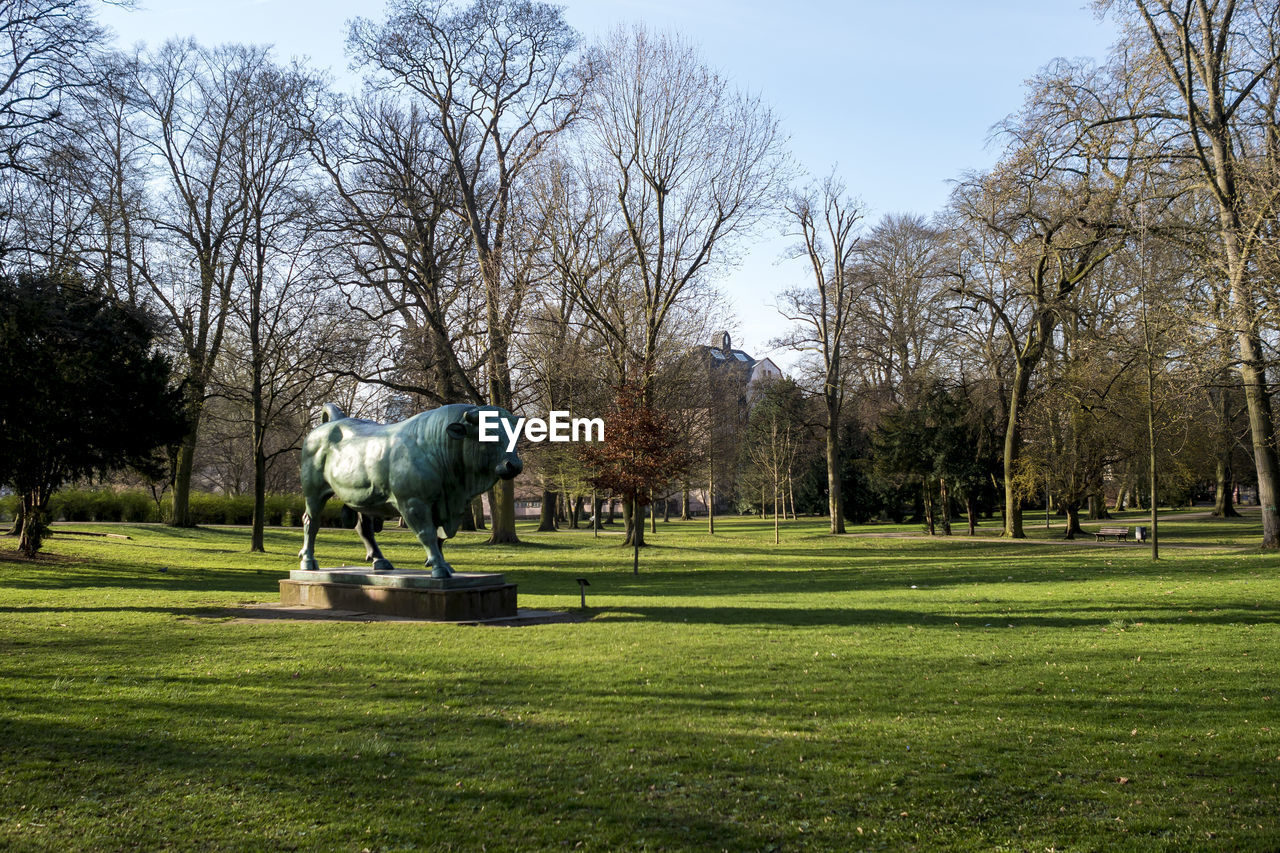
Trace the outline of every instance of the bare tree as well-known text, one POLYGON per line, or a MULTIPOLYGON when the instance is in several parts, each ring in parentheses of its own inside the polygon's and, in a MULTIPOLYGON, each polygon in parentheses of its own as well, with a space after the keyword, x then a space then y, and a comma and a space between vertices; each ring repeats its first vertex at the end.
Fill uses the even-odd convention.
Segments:
POLYGON ((863 286, 857 315, 849 326, 848 358, 861 386, 885 393, 887 403, 909 403, 948 365, 955 336, 950 308, 953 302, 944 273, 945 233, 917 215, 887 215, 868 232, 856 253, 858 270, 863 286))
POLYGON ((1091 121, 1111 104, 1098 99, 1105 93, 1121 98, 1129 93, 1106 68, 1099 70, 1057 62, 1036 79, 1025 109, 1003 125, 1010 143, 1005 156, 991 171, 971 177, 958 186, 952 198, 957 249, 955 293, 976 313, 994 318, 1006 339, 1011 359, 1004 455, 1006 537, 1023 538, 1021 499, 1016 478, 1022 446, 1022 420, 1036 371, 1058 325, 1074 311, 1074 292, 1123 242, 1130 183, 1142 160, 1132 155, 1144 128, 1118 124, 1100 128, 1091 121))
POLYGON ((90 60, 94 51, 105 41, 105 30, 94 20, 89 0, 7 0, 0 9, 0 173, 12 170, 33 174, 39 171, 38 163, 30 159, 29 148, 42 148, 45 135, 63 116, 66 100, 73 90, 94 85, 96 80, 90 60))
POLYGON ((336 331, 338 313, 322 279, 322 257, 317 253, 315 199, 304 137, 297 131, 295 117, 316 83, 300 70, 263 65, 252 80, 254 109, 238 129, 232 153, 242 186, 247 225, 238 260, 239 286, 231 306, 235 323, 230 344, 223 349, 227 365, 223 373, 236 379, 223 392, 244 402, 249 412, 254 502, 250 551, 263 552, 268 465, 273 459, 298 448, 307 424, 307 411, 319 404, 334 365, 325 364, 332 349, 327 342, 336 331), (292 440, 268 445, 269 433, 289 424, 292 440))
MULTIPOLYGON (((618 291, 579 290, 584 310, 614 351, 625 354, 629 380, 639 386, 646 405, 651 404, 661 357, 680 315, 709 295, 710 277, 731 264, 740 240, 773 211, 779 191, 789 177, 788 161, 777 120, 759 98, 738 91, 701 61, 694 48, 678 37, 654 34, 640 26, 612 32, 600 50, 610 61, 590 91, 583 143, 594 186, 608 188, 627 244, 627 266, 618 291)), ((641 524, 631 524, 628 535, 644 540, 641 524)))
MULTIPOLYGON (((457 181, 459 210, 469 230, 485 295, 488 399, 493 405, 512 406, 510 351, 514 322, 524 302, 526 278, 512 273, 524 247, 509 243, 517 183, 548 142, 576 119, 589 75, 571 63, 579 40, 559 8, 546 3, 509 0, 480 0, 463 7, 441 0, 394 0, 382 24, 359 18, 350 27, 348 46, 356 61, 384 73, 389 86, 423 97, 447 149, 447 160, 457 181)), ((515 542, 513 486, 509 480, 498 484, 490 542, 515 542)))
POLYGON ((798 387, 790 379, 773 379, 760 388, 754 401, 745 433, 745 455, 758 473, 762 488, 768 491, 773 508, 775 544, 780 543, 780 515, 785 514, 786 490, 793 473, 804 436, 804 400, 798 387))
POLYGON ((814 287, 789 289, 780 296, 779 312, 794 325, 790 332, 774 342, 808 355, 817 378, 823 403, 826 450, 828 508, 831 534, 845 533, 844 509, 841 485, 842 468, 840 434, 847 389, 845 355, 847 332, 857 307, 860 286, 853 271, 862 209, 859 201, 849 196, 843 183, 833 175, 793 197, 787 209, 802 241, 800 251, 810 264, 815 280, 814 287))
POLYGON ((377 94, 358 99, 338 98, 312 107, 303 125, 314 160, 329 178, 330 190, 320 212, 328 238, 331 275, 351 293, 349 308, 382 336, 384 356, 356 377, 432 405, 460 402, 484 402, 480 363, 471 357, 468 341, 484 332, 474 315, 480 307, 472 293, 476 273, 466 257, 467 228, 453 213, 457 200, 456 180, 447 162, 444 143, 419 107, 398 105, 390 98, 377 94))
POLYGON ((1249 172, 1276 150, 1273 97, 1280 68, 1276 37, 1280 30, 1280 7, 1269 0, 1108 0, 1097 5, 1116 10, 1129 29, 1128 48, 1141 55, 1134 76, 1142 69, 1159 85, 1155 101, 1134 112, 1118 112, 1112 120, 1125 121, 1136 113, 1158 119, 1170 161, 1190 164, 1194 174, 1190 177, 1214 201, 1221 264, 1244 389, 1263 516, 1263 547, 1280 549, 1280 461, 1275 444, 1275 425, 1267 383, 1268 362, 1260 324, 1258 296, 1251 278, 1266 231, 1276 215, 1280 183, 1251 184, 1249 172))
POLYGON ((255 108, 256 76, 268 62, 266 49, 232 45, 206 49, 189 40, 168 42, 152 54, 138 57, 132 68, 131 98, 143 120, 134 128, 156 167, 153 179, 161 188, 149 223, 170 249, 162 260, 150 260, 139 270, 151 293, 167 316, 180 355, 189 430, 179 449, 175 480, 172 524, 190 527, 189 496, 201 416, 223 340, 236 270, 247 233, 245 186, 236 155, 236 145, 255 108))
POLYGON ((98 287, 128 304, 138 304, 145 295, 146 288, 139 271, 147 266, 145 260, 152 231, 148 223, 147 210, 148 201, 145 187, 147 151, 137 126, 139 118, 129 97, 130 58, 116 53, 101 57, 103 75, 97 86, 76 91, 80 129, 87 160, 85 171, 90 177, 84 196, 90 203, 94 234, 81 249, 81 261, 98 287))

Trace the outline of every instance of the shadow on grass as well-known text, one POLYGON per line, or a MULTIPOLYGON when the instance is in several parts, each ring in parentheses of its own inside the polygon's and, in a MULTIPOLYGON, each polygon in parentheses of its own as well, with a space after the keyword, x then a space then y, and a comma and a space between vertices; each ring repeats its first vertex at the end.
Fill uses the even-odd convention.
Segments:
POLYGON ((1193 609, 1171 606, 1111 608, 1095 607, 1041 609, 985 610, 979 613, 920 610, 877 608, 731 607, 602 607, 597 617, 613 622, 625 621, 736 626, 806 627, 898 627, 907 626, 955 629, 1055 628, 1059 629, 1104 628, 1121 621, 1132 628, 1134 623, 1146 625, 1175 624, 1189 625, 1280 624, 1280 607, 1238 603, 1218 603, 1211 609, 1193 609))
POLYGON ((0 613, 159 613, 163 613, 178 616, 193 616, 207 618, 217 618, 242 616, 243 612, 239 610, 214 606, 208 607, 179 607, 123 605, 117 606, 0 606, 0 613))
MULTIPOLYGON (((32 775, 54 774, 73 814, 87 802, 132 801, 142 786, 149 796, 131 807, 134 818, 188 831, 181 821, 199 813, 204 833, 216 827, 223 844, 251 849, 262 844, 257 812, 239 814, 245 802, 262 809, 268 795, 273 802, 305 802, 311 805, 301 819, 286 812, 272 817, 273 831, 297 832, 324 848, 342 849, 351 837, 327 837, 313 814, 358 815, 374 849, 442 845, 450 849, 478 848, 481 841, 510 849, 541 846, 540 827, 548 825, 548 815, 584 834, 599 826, 631 834, 660 849, 718 848, 767 850, 771 845, 768 830, 679 801, 664 802, 654 794, 672 778, 657 759, 651 767, 633 768, 620 788, 593 777, 602 773, 597 756, 582 749, 583 742, 603 748, 584 725, 522 722, 517 728, 504 719, 454 715, 444 732, 428 733, 416 716, 370 722, 366 717, 315 712, 296 719, 238 702, 205 703, 176 684, 180 702, 131 703, 134 713, 175 712, 218 720, 222 738, 184 737, 139 726, 130 718, 117 728, 80 726, 30 718, 0 721, 0 736, 16 747, 12 756, 28 785, 32 775), (198 806, 184 800, 194 778, 205 793, 198 806), (257 734, 238 744, 232 736, 269 729, 284 735, 257 734), (501 822, 476 820, 488 811, 505 815, 501 822), (565 795, 566 778, 587 789, 565 795), (287 733, 298 727, 312 736, 294 741, 287 733), (154 784, 157 778, 171 783, 165 791, 154 784), (317 736, 310 727, 319 725, 326 734, 317 736)), ((715 767, 697 760, 699 774, 752 772, 748 764, 715 767)), ((735 754, 746 756, 767 739, 743 737, 735 754)), ((111 838, 117 844, 130 841, 124 826, 111 838)), ((102 719, 111 721, 119 711, 104 703, 102 719)), ((343 834, 352 832, 350 820, 334 828, 343 834)), ((221 690, 235 692, 240 685, 228 683, 221 690)))
POLYGON ((275 570, 257 569, 215 569, 199 567, 170 568, 161 566, 141 566, 135 561, 55 556, 49 563, 27 563, 28 567, 40 571, 24 575, 6 574, 0 586, 13 590, 118 589, 193 592, 228 592, 258 594, 277 591, 279 579, 287 576, 288 569, 275 570))
MULTIPOLYGON (((641 598, 714 598, 732 604, 735 597, 831 594, 988 586, 1069 583, 1166 578, 1174 571, 1183 579, 1222 574, 1251 564, 1200 563, 1196 557, 1156 564, 1115 548, 1054 550, 1042 546, 949 541, 943 549, 938 541, 832 539, 820 530, 778 547, 747 537, 726 536, 713 541, 687 534, 675 541, 652 540, 641 554, 641 574, 630 573, 631 552, 612 538, 593 539, 590 530, 533 535, 517 546, 488 546, 481 531, 452 542, 447 550, 459 571, 501 571, 527 595, 556 595, 577 593, 576 577, 590 577, 593 594, 641 598)), ((292 552, 300 536, 294 528, 268 530, 268 554, 248 554, 247 530, 236 528, 177 529, 156 525, 139 527, 142 542, 88 544, 64 557, 52 555, 33 561, 7 559, 12 552, 0 551, 0 560, 8 563, 0 586, 12 590, 59 590, 104 589, 246 595, 267 600, 278 596, 277 582, 298 564, 292 552)), ((358 542, 352 531, 327 530, 321 542, 320 558, 323 565, 364 564, 358 542)), ((394 531, 382 539, 387 556, 403 568, 421 567, 424 553, 406 531, 394 531)))
MULTIPOLYGON (((462 571, 498 571, 520 587, 520 594, 551 595, 578 591, 577 577, 591 578, 593 594, 649 598, 712 597, 723 600, 742 596, 827 594, 909 590, 914 584, 928 591, 983 586, 1071 583, 1168 578, 1170 565, 1080 566, 1040 565, 1037 561, 1014 556, 987 558, 980 566, 960 565, 933 557, 860 553, 834 567, 797 560, 784 569, 765 564, 751 569, 751 556, 730 553, 736 568, 694 568, 665 559, 642 562, 640 575, 632 574, 628 562, 619 559, 614 567, 602 569, 602 554, 595 550, 552 565, 524 559, 518 550, 497 560, 477 561, 455 559, 455 569, 462 571)), ((40 571, 22 575, 8 574, 0 584, 10 590, 122 589, 179 592, 237 593, 274 598, 278 593, 278 582, 296 565, 290 557, 277 568, 222 569, 184 566, 163 571, 125 560, 114 561, 98 558, 67 563, 29 564, 40 571)), ((1183 580, 1201 572, 1178 567, 1183 580)), ((417 568, 420 564, 397 558, 397 566, 417 568)))

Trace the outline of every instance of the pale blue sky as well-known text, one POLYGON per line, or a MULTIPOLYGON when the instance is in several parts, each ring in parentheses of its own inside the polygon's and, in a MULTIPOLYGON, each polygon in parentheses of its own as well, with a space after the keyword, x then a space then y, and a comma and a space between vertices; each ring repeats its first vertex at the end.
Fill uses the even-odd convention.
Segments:
MULTIPOLYGON (((568 21, 590 38, 624 22, 642 21, 656 28, 677 30, 701 46, 708 62, 740 86, 762 94, 784 123, 796 159, 808 171, 825 175, 835 164, 850 189, 866 202, 870 221, 887 212, 933 213, 946 202, 950 182, 966 170, 989 166, 996 153, 987 146, 990 127, 1022 103, 1024 81, 1056 56, 1103 58, 1116 33, 1110 22, 1099 22, 1083 0, 857 0, 845 3, 740 1, 575 0, 564 4, 568 21)), ((347 19, 381 14, 382 4, 305 0, 230 0, 224 3, 141 0, 134 11, 105 6, 101 18, 116 31, 122 44, 156 43, 175 35, 192 35, 209 44, 231 41, 275 44, 280 59, 304 55, 341 78, 348 74, 343 49, 347 19)), ((782 322, 772 307, 776 291, 806 281, 803 264, 778 262, 789 242, 774 231, 762 233, 740 267, 721 283, 735 307, 741 329, 735 342, 759 356, 782 322)), ((785 366, 792 359, 777 353, 774 360, 785 366)))

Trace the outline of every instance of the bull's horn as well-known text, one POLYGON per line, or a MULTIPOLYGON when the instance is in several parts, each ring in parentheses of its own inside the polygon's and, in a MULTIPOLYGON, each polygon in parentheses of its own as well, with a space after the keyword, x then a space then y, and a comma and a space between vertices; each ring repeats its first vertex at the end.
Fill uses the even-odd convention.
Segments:
POLYGON ((478 407, 472 407, 465 412, 463 418, 468 424, 475 426, 479 426, 479 421, 480 411, 478 407))
POLYGON ((345 414, 335 403, 325 403, 322 407, 321 422, 324 423, 345 418, 345 414))

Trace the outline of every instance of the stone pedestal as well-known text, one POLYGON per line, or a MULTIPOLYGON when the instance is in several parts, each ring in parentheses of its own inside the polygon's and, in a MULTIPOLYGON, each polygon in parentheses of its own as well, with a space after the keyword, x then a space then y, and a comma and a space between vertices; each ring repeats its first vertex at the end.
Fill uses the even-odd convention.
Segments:
POLYGON ((510 618, 517 616, 516 585, 507 583, 503 574, 457 573, 449 578, 432 578, 429 571, 396 570, 378 573, 364 567, 343 567, 316 571, 292 570, 288 579, 280 581, 281 603, 285 605, 381 614, 436 621, 463 622, 510 618))

